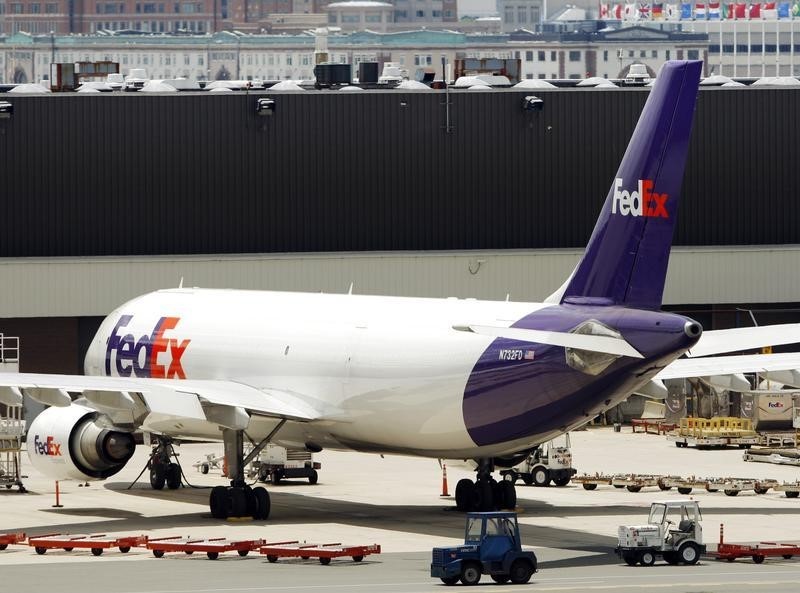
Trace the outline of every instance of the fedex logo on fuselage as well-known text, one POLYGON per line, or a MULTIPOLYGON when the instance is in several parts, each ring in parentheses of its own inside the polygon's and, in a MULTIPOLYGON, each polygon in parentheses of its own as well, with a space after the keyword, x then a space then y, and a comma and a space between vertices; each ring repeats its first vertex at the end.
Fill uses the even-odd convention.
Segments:
POLYGON ((187 339, 183 340, 165 336, 166 332, 174 329, 180 321, 180 317, 161 317, 150 335, 145 334, 136 339, 132 333, 121 335, 132 319, 134 315, 122 315, 116 325, 108 341, 105 359, 105 375, 112 375, 112 362, 117 375, 124 377, 133 376, 147 378, 186 379, 181 359, 191 340, 187 339))
POLYGON ((652 180, 638 180, 638 189, 634 191, 622 190, 623 179, 616 178, 614 184, 614 190, 612 204, 612 214, 619 214, 624 216, 669 218, 666 205, 668 194, 659 194, 652 191, 654 183, 652 180))
POLYGON ((61 456, 61 443, 56 443, 53 436, 47 436, 45 440, 40 439, 39 434, 35 435, 33 444, 36 454, 46 456, 61 456))

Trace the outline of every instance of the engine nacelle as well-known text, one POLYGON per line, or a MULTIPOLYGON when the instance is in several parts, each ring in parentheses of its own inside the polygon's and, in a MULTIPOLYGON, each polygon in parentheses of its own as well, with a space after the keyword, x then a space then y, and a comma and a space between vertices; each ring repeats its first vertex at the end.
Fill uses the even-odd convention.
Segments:
POLYGON ((58 479, 97 480, 108 478, 121 470, 134 453, 135 442, 132 434, 108 429, 97 424, 97 412, 89 408, 74 404, 67 407, 50 407, 37 416, 30 425, 27 435, 28 456, 33 466, 45 475, 58 479))

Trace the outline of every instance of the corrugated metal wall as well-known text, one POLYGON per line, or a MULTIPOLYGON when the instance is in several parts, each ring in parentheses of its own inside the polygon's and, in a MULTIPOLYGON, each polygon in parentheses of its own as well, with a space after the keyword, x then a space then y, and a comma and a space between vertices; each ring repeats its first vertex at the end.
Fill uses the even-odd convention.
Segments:
MULTIPOLYGON (((454 92, 447 97, 444 92, 272 93, 277 107, 274 116, 256 116, 254 94, 3 96, 15 105, 13 118, 0 121, 0 256, 38 256, 544 248, 578 247, 584 245, 647 94, 645 90, 538 90, 546 105, 540 114, 522 111, 520 91, 454 92)), ((705 89, 701 92, 676 241, 685 245, 764 244, 799 243, 800 201, 795 199, 795 164, 800 128, 795 89, 705 89)))

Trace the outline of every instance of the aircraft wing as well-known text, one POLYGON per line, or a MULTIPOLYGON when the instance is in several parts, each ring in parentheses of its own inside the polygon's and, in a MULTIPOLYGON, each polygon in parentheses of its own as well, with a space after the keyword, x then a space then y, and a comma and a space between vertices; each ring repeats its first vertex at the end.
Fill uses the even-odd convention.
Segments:
POLYGON ((800 342, 800 324, 782 324, 775 325, 704 331, 699 340, 687 354, 687 358, 700 357, 730 352, 750 350, 756 348, 796 343, 800 342))
POLYGON ((702 358, 687 358, 675 360, 654 377, 660 380, 679 378, 702 377, 754 372, 762 373, 772 371, 790 370, 800 368, 800 353, 781 353, 777 354, 763 354, 728 356, 702 358))
POLYGON ((159 380, 135 378, 39 374, 14 373, 0 373, 0 404, 22 405, 22 391, 34 399, 44 404, 64 407, 71 405, 71 394, 81 394, 91 406, 101 411, 114 410, 132 410, 144 404, 150 412, 173 415, 202 420, 217 421, 222 425, 240 424, 243 414, 252 414, 298 421, 312 421, 321 415, 296 394, 283 390, 259 389, 243 383, 227 380, 159 380))

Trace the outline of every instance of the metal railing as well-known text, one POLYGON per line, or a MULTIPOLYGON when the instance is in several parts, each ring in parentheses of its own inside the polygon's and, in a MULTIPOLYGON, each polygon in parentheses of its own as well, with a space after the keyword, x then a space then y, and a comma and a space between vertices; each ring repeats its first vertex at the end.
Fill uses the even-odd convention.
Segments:
POLYGON ((1 333, 0 334, 0 363, 19 363, 19 337, 8 337, 1 333))

